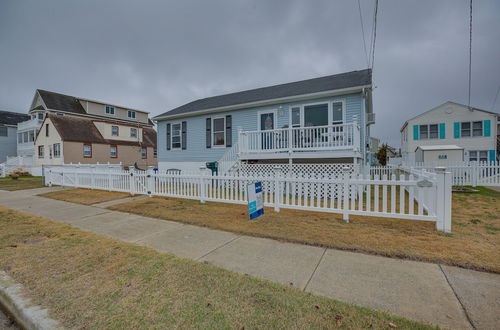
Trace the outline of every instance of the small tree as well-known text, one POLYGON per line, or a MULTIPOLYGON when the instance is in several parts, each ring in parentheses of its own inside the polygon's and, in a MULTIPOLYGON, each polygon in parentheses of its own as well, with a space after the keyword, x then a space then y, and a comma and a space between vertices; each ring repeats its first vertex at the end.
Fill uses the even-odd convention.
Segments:
POLYGON ((385 142, 379 149, 376 154, 376 157, 378 161, 381 166, 386 166, 387 162, 387 154, 388 146, 385 142))

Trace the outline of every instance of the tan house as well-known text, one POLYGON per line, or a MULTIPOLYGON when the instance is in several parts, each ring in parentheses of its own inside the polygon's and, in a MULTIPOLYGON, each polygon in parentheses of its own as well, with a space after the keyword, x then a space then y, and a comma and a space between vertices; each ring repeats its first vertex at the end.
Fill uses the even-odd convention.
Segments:
POLYGON ((29 111, 30 119, 18 124, 17 154, 25 156, 32 156, 36 165, 45 165, 75 162, 88 163, 106 162, 115 163, 121 162, 127 166, 135 163, 145 165, 156 165, 155 151, 156 147, 156 134, 153 128, 154 124, 149 118, 148 112, 128 107, 37 89, 33 98, 29 111), (52 119, 45 122, 48 115, 52 119), (47 136, 45 130, 47 126, 49 131, 47 136), (84 157, 83 147, 86 151, 84 157))
POLYGON ((35 166, 48 165, 56 165, 72 163, 92 164, 99 163, 121 163, 125 166, 131 166, 135 164, 142 168, 149 166, 157 166, 156 151, 156 131, 151 127, 140 127, 132 125, 69 115, 47 114, 44 119, 35 141, 35 166))

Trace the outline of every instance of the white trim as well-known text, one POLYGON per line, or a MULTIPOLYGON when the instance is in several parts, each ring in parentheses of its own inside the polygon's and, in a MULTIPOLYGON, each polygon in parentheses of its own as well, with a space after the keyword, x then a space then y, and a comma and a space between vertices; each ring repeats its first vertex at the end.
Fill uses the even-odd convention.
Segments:
POLYGON ((317 98, 356 93, 357 91, 362 92, 363 89, 371 87, 371 83, 370 85, 366 85, 349 88, 332 90, 321 92, 298 95, 252 102, 226 106, 222 107, 205 109, 186 113, 171 115, 166 114, 153 117, 153 121, 159 121, 172 119, 176 118, 196 116, 202 114, 213 113, 259 106, 268 105, 276 103, 287 103, 300 101, 317 98))
POLYGON ((257 112, 257 130, 261 131, 260 122, 260 118, 262 114, 271 113, 273 113, 273 129, 277 129, 276 125, 277 121, 277 109, 271 109, 269 110, 261 110, 257 112))
MULTIPOLYGON (((342 117, 343 117, 341 122, 337 122, 334 124, 343 124, 347 123, 346 118, 346 100, 344 99, 336 99, 338 100, 333 100, 321 101, 309 103, 303 103, 300 105, 301 113, 300 127, 305 127, 305 108, 306 106, 310 106, 322 104, 327 104, 328 108, 328 121, 327 125, 332 125, 333 123, 333 103, 342 103, 342 117)), ((290 110, 290 112, 292 107, 291 105, 290 110)), ((291 116, 291 111, 290 114, 291 116)))
POLYGON ((182 121, 178 121, 176 122, 172 122, 170 128, 170 150, 182 150, 182 121), (179 141, 180 145, 178 148, 174 148, 173 145, 173 125, 177 125, 178 123, 179 127, 179 141))
MULTIPOLYGON (((117 116, 116 115, 116 110, 114 106, 108 105, 104 105, 104 111, 105 115, 117 116), (108 107, 113 109, 113 113, 107 113, 106 111, 108 107)), ((87 114, 88 112, 88 101, 87 103, 87 114)))
POLYGON ((219 116, 215 117, 211 117, 211 148, 226 148, 226 117, 224 116, 219 116), (215 132, 214 127, 214 120, 216 119, 223 119, 224 121, 224 144, 222 145, 215 145, 214 143, 215 141, 214 136, 215 132))
POLYGON ((127 118, 133 119, 137 119, 136 112, 135 110, 128 110, 127 108, 127 118), (133 113, 133 117, 130 116, 131 113, 133 113))
MULTIPOLYGON (((484 137, 489 138, 485 136, 484 135, 484 121, 482 120, 474 120, 472 121, 459 121, 460 127, 460 136, 458 139, 467 138, 480 138, 484 137), (475 136, 473 134, 473 123, 475 122, 481 122, 481 135, 475 136), (468 136, 463 136, 462 133, 462 123, 470 123, 470 135, 468 136)), ((490 137, 492 136, 491 133, 491 126, 490 129, 490 137)), ((454 139, 457 139, 457 138, 454 137, 454 139)))

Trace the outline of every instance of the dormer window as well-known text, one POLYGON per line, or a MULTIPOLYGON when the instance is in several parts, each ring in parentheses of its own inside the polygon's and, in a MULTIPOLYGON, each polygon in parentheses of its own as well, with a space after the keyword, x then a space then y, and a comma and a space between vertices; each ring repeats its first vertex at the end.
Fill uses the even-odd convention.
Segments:
POLYGON ((44 118, 44 114, 42 113, 38 113, 37 115, 39 120, 42 120, 44 118))
POLYGON ((128 110, 128 118, 135 119, 136 117, 136 112, 134 111, 128 110))
POLYGON ((105 113, 111 115, 115 115, 115 108, 111 106, 106 105, 105 108, 105 113))

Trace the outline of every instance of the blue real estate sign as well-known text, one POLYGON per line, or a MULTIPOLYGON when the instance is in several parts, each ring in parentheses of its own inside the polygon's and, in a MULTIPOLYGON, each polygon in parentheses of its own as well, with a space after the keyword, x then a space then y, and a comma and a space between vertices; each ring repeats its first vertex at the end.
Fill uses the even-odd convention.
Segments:
POLYGON ((256 218, 264 213, 262 194, 262 182, 256 182, 256 183, 248 185, 247 190, 248 194, 248 199, 249 219, 251 220, 256 218))

